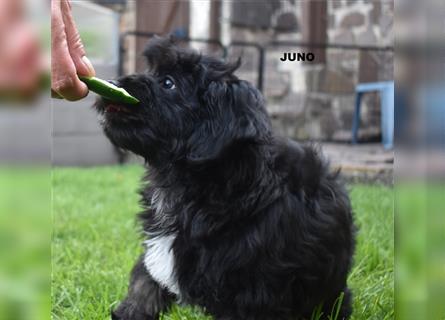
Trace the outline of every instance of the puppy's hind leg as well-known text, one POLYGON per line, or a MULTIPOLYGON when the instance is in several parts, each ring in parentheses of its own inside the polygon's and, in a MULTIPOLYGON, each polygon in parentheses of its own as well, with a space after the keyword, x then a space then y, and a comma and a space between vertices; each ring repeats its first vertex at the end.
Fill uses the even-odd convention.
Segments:
POLYGON ((339 313, 338 320, 345 320, 349 319, 352 313, 352 294, 349 288, 346 287, 343 292, 344 294, 342 304, 339 313))
POLYGON ((175 296, 160 286, 151 276, 147 271, 143 262, 143 256, 141 256, 133 268, 131 274, 128 292, 126 297, 114 311, 112 311, 111 318, 114 320, 158 320, 160 312, 166 310, 171 304, 175 296))
POLYGON ((337 318, 334 319, 337 320, 349 320, 352 313, 352 295, 350 289, 346 287, 346 288, 343 289, 343 298, 340 306, 338 306, 338 296, 334 299, 326 306, 328 307, 325 311, 326 319, 328 320, 331 318, 327 316, 331 314, 332 313, 336 314, 337 307, 339 307, 337 318))

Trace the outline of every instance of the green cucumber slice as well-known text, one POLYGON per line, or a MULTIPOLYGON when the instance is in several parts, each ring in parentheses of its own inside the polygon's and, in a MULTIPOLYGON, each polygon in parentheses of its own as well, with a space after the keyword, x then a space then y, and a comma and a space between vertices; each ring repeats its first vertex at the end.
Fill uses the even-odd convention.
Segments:
POLYGON ((85 83, 90 90, 103 97, 113 102, 123 103, 128 104, 136 104, 140 102, 139 100, 128 93, 125 89, 118 87, 111 83, 107 81, 100 79, 96 77, 88 77, 80 76, 79 78, 85 83))

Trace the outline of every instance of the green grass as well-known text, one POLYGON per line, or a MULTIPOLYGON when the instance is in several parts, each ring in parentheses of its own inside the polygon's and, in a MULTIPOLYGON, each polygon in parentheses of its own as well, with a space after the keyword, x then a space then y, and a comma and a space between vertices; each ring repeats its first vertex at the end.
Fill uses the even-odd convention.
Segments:
MULTIPOLYGON (((108 319, 110 311, 125 294, 131 267, 142 248, 136 232, 137 228, 135 214, 139 211, 137 190, 143 170, 137 166, 122 166, 84 169, 70 168, 53 170, 53 202, 54 224, 52 253, 53 257, 52 284, 52 319, 108 319)), ((355 261, 355 265, 348 281, 354 295, 354 312, 353 319, 373 319, 378 320, 393 319, 394 315, 393 260, 394 256, 393 223, 393 193, 391 188, 380 186, 353 185, 350 192, 359 230, 355 261)), ((209 319, 198 308, 182 307, 174 307, 172 311, 164 316, 164 320, 200 320, 209 319)))

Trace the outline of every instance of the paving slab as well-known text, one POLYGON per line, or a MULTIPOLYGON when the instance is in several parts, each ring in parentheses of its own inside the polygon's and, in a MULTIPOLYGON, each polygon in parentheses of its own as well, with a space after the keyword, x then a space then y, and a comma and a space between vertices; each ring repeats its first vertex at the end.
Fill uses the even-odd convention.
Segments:
POLYGON ((355 144, 341 143, 321 143, 322 149, 324 154, 329 160, 332 167, 341 169, 342 174, 345 179, 350 182, 373 183, 393 184, 393 175, 394 151, 384 149, 382 144, 378 143, 355 144))

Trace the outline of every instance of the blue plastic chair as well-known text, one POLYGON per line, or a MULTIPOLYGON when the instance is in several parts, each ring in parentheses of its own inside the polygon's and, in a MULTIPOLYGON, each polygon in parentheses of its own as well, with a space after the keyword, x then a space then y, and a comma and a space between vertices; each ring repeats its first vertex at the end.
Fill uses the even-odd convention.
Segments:
POLYGON ((360 107, 362 95, 369 92, 378 92, 380 95, 381 103, 381 119, 382 141, 384 148, 389 149, 393 147, 394 133, 394 82, 389 81, 387 82, 363 83, 356 85, 356 98, 352 129, 352 143, 356 145, 357 141, 358 132, 360 121, 360 107))

